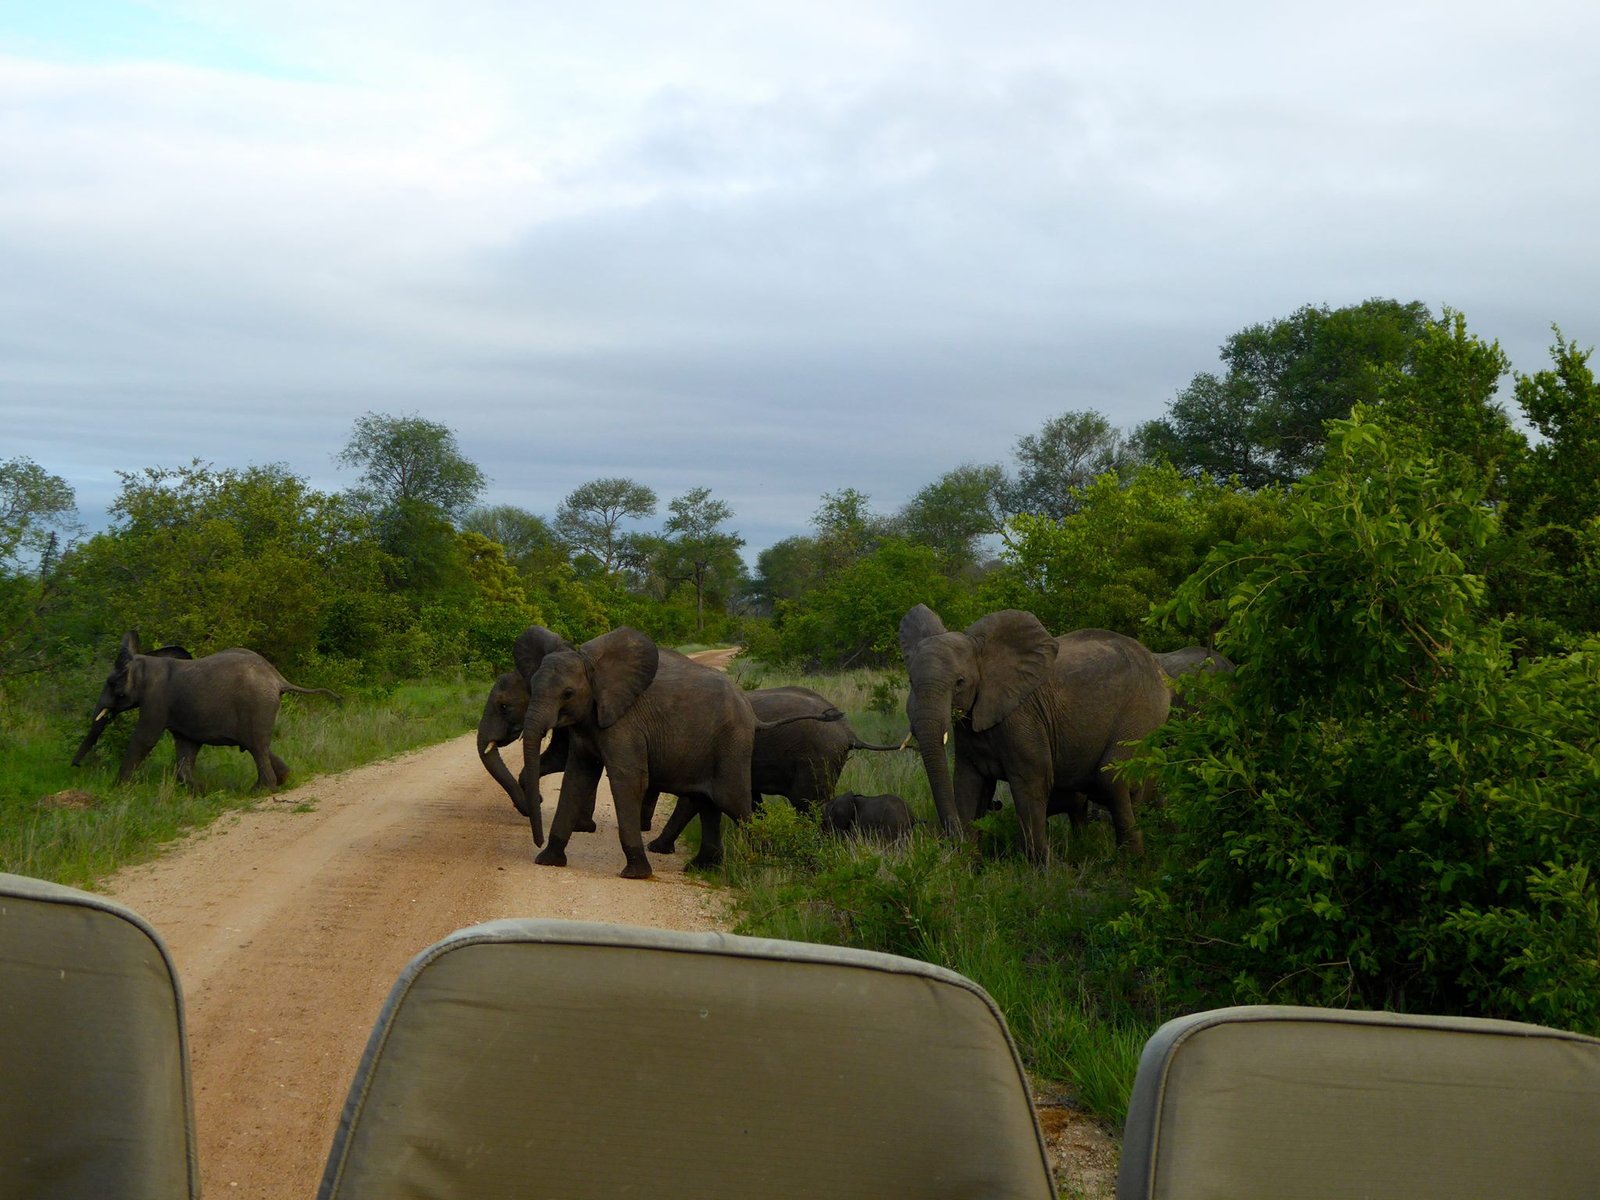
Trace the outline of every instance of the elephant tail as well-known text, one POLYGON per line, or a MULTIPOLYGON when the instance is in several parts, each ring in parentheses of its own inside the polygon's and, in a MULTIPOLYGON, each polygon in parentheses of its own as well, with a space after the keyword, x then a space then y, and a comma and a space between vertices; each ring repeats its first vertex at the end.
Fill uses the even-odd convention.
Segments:
POLYGON ((769 721, 765 721, 758 718, 754 728, 759 731, 770 731, 800 721, 815 721, 827 723, 843 720, 846 714, 835 707, 830 707, 820 712, 800 714, 769 721))
POLYGON ((291 693, 313 695, 325 695, 331 697, 338 703, 343 704, 343 696, 327 688, 309 688, 294 684, 284 680, 280 687, 280 694, 291 693))
POLYGON ((904 742, 892 744, 882 744, 865 741, 856 736, 852 741, 851 750, 884 751, 897 751, 906 748, 909 738, 904 742))

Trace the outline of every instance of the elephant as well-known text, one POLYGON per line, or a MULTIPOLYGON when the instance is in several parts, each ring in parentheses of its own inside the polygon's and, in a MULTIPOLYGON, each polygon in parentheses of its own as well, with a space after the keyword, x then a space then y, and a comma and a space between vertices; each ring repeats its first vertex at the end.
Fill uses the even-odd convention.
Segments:
MULTIPOLYGON (((1159 653, 1155 656, 1169 685, 1180 683, 1181 676, 1197 674, 1232 674, 1236 669, 1236 664, 1215 650, 1201 646, 1192 646, 1172 651, 1159 653)), ((1175 710, 1188 711, 1192 706, 1183 694, 1183 687, 1174 687, 1172 705, 1175 710)))
POLYGON ((116 660, 102 690, 91 726, 72 760, 74 767, 82 763, 116 715, 137 707, 141 712, 118 774, 118 783, 125 783, 167 730, 174 736, 178 780, 195 787, 194 765, 200 745, 234 746, 252 755, 258 772, 255 788, 274 788, 286 781, 290 769, 269 747, 282 695, 289 692, 342 698, 329 689, 303 687, 289 682, 261 654, 237 646, 195 659, 180 647, 165 647, 148 655, 141 652, 138 634, 130 631, 123 637, 116 660))
MULTIPOLYGON (((851 750, 895 751, 900 745, 864 742, 846 720, 794 722, 775 729, 757 729, 752 749, 750 786, 752 807, 759 807, 762 795, 782 795, 802 811, 832 795, 851 750)), ((834 708, 830 701, 813 690, 795 685, 746 691, 752 709, 759 721, 776 721, 803 715, 821 716, 834 708)), ((697 812, 691 801, 680 801, 659 836, 645 847, 653 853, 672 853, 678 836, 697 812)))
MULTIPOLYGON (((664 791, 695 799, 702 819, 702 845, 691 866, 710 867, 721 862, 720 816, 746 817, 751 813, 750 762, 755 730, 777 724, 759 721, 739 685, 726 674, 659 647, 642 631, 622 626, 575 649, 549 652, 529 679, 530 700, 523 731, 525 761, 533 761, 547 731, 568 728, 572 743, 547 844, 534 860, 540 865, 566 866, 565 848, 586 804, 592 806, 602 766, 609 779, 625 861, 623 878, 644 879, 654 874, 643 844, 641 814, 650 793, 664 791)), ((839 720, 843 714, 832 708, 822 716, 805 715, 794 720, 839 720)))
POLYGON ((823 828, 831 832, 890 840, 900 839, 909 835, 915 823, 911 810, 903 798, 895 794, 865 795, 848 792, 839 794, 825 804, 822 811, 823 828))
POLYGON ((1029 860, 1042 866, 1047 860, 1046 816, 1066 811, 1077 827, 1087 817, 1087 805, 1074 797, 1079 792, 1110 810, 1119 846, 1142 854, 1142 838, 1134 819, 1132 791, 1114 770, 1131 752, 1130 744, 1159 727, 1167 718, 1171 697, 1154 655, 1137 641, 1110 631, 1089 628, 1053 638, 1035 615, 1016 609, 987 614, 963 632, 947 631, 934 611, 919 603, 901 620, 899 639, 910 682, 906 708, 944 830, 951 837, 964 838, 971 821, 991 804, 998 782, 1009 783, 1029 860), (948 737, 954 742, 954 782, 944 748, 948 737))

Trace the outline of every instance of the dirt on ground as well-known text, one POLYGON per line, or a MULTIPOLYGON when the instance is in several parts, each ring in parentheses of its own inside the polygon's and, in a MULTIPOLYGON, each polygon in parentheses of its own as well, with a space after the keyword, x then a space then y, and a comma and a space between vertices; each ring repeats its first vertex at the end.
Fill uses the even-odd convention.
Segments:
MULTIPOLYGON (((617 877, 623 862, 605 784, 595 814, 599 832, 573 838, 566 870, 536 867, 528 825, 480 766, 472 734, 280 793, 181 841, 154 863, 128 868, 102 881, 102 890, 145 916, 161 934, 176 963, 186 1002, 203 1191, 208 1196, 299 1200, 314 1195, 349 1082, 390 985, 413 955, 456 929, 494 918, 538 916, 689 930, 727 929, 718 890, 683 874, 685 855, 651 855, 657 877, 641 883, 617 877)), ((1039 1111, 1067 1196, 1108 1197, 1115 1193, 1115 1145, 1095 1123, 1047 1101, 1039 1111)), ((557 783, 545 780, 546 812, 551 812, 557 783)))

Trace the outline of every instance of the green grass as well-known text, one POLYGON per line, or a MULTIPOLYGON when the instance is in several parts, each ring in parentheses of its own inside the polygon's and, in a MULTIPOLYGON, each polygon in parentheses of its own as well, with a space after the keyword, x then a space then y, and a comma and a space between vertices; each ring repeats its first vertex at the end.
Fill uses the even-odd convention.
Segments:
MULTIPOLYGON (((86 712, 75 714, 65 702, 0 693, 0 869, 86 888, 117 867, 152 858, 162 844, 213 821, 225 811, 251 807, 264 798, 252 790, 257 774, 250 756, 228 748, 203 747, 197 761, 198 792, 176 783, 171 738, 165 736, 125 787, 114 782, 136 715, 127 713, 114 722, 83 767, 71 768, 71 758, 88 724, 86 712)), ((272 749, 291 766, 290 786, 458 735, 475 727, 485 689, 480 680, 456 680, 413 683, 347 698, 342 706, 324 697, 286 695, 275 729, 272 749)))
MULTIPOLYGON (((724 878, 735 890, 738 932, 851 946, 911 956, 956 970, 984 987, 1005 1014, 1035 1084, 1114 1124, 1123 1121, 1140 1051, 1163 1017, 1145 998, 1141 979, 1126 966, 1108 922, 1125 909, 1143 869, 1116 856, 1108 822, 1093 822, 1075 844, 1066 820, 1050 822, 1052 865, 1041 872, 1022 858, 1020 829, 1009 806, 980 820, 974 844, 954 845, 939 835, 928 784, 916 751, 853 754, 838 788, 901 794, 923 822, 907 844, 886 846, 839 841, 822 833, 815 815, 799 814, 781 800, 770 799, 752 822, 730 831, 724 878)), ((743 663, 738 674, 763 686, 809 685, 844 709, 856 729, 872 740, 898 740, 904 730, 904 713, 867 710, 897 683, 892 672, 856 671, 843 676, 802 677, 743 663)))

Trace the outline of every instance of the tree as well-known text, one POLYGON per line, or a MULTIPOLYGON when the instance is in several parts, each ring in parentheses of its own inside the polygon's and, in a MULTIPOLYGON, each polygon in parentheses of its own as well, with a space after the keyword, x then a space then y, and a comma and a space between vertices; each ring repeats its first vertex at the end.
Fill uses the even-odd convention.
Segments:
POLYGON ((566 548, 549 523, 542 517, 510 504, 473 508, 463 515, 460 524, 463 531, 475 532, 503 547, 506 561, 527 579, 539 573, 552 570, 568 561, 566 548))
POLYGON ((452 521, 475 501, 488 482, 482 471, 461 454, 454 434, 447 426, 412 415, 399 417, 369 412, 356 421, 349 441, 335 461, 360 469, 366 496, 376 509, 421 505, 438 511, 445 518, 452 521))
POLYGON ((1095 476, 1126 467, 1129 457, 1120 432, 1098 411, 1070 411, 1047 420, 1038 434, 1025 435, 1016 442, 1017 476, 996 496, 1003 508, 1010 513, 1029 513, 1060 519, 1077 509, 1073 490, 1087 485, 1095 476))
POLYGON ((995 464, 963 464, 921 489, 898 514, 893 524, 905 539, 933 548, 947 574, 955 575, 976 567, 983 540, 999 532, 1001 526, 1000 499, 1008 485, 1002 468, 995 464))
POLYGON ((720 582, 730 587, 737 583, 743 568, 737 552, 744 542, 738 534, 720 527, 734 515, 726 502, 712 499, 709 487, 695 488, 668 503, 669 516, 664 526, 667 550, 671 557, 667 572, 671 577, 687 581, 692 585, 695 597, 695 631, 702 635, 705 627, 704 612, 706 594, 713 583, 720 582))
POLYGON ((1341 308, 1305 306, 1287 318, 1251 326, 1231 336, 1221 347, 1224 374, 1201 373, 1174 401, 1165 420, 1141 427, 1134 438, 1142 450, 1159 452, 1186 474, 1208 473, 1222 478, 1236 476, 1247 486, 1294 481, 1308 472, 1320 460, 1327 421, 1347 417, 1357 404, 1376 402, 1385 369, 1409 370, 1415 349, 1431 322, 1426 305, 1376 298, 1341 308))
POLYGON ((815 529, 820 571, 825 575, 837 570, 869 553, 875 543, 885 532, 885 521, 870 510, 870 496, 852 487, 846 487, 834 492, 823 494, 818 508, 811 519, 815 529))
POLYGON ((0 463, 0 678, 19 670, 36 668, 43 662, 45 651, 41 621, 52 594, 52 577, 60 556, 60 534, 77 531, 73 489, 60 477, 49 474, 29 459, 19 457, 0 463), (31 569, 23 563, 25 556, 33 556, 31 569))
POLYGON ((1484 485, 1360 416, 1333 425, 1323 465, 1290 493, 1283 536, 1222 547, 1181 589, 1171 610, 1223 608, 1231 618, 1217 645, 1242 667, 1204 687, 1203 703, 1156 734, 1145 774, 1165 798, 1149 837, 1164 855, 1118 928, 1130 953, 1173 1006, 1264 1001, 1510 1017, 1600 1032, 1600 896, 1591 867, 1600 855, 1600 795, 1593 786, 1600 747, 1600 642, 1567 656, 1515 661, 1471 563, 1494 535, 1495 509, 1484 503, 1484 485))
POLYGON ((626 548, 619 527, 625 519, 638 519, 655 515, 657 495, 648 487, 625 477, 608 477, 583 484, 569 493, 556 512, 556 530, 575 552, 589 555, 598 563, 603 574, 609 577, 620 568, 626 555, 626 548))

